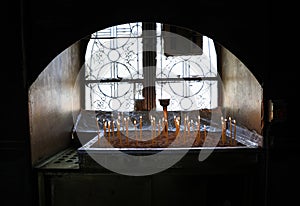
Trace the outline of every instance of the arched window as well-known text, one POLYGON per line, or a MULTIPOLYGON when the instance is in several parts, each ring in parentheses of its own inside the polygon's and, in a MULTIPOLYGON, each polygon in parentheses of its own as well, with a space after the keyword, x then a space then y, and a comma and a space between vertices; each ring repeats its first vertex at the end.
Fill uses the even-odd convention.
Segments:
POLYGON ((159 99, 170 98, 169 111, 184 110, 190 110, 206 108, 213 108, 218 106, 217 58, 213 40, 208 37, 186 29, 160 23, 149 23, 136 22, 111 27, 96 32, 92 34, 89 41, 85 58, 85 109, 91 110, 114 111, 148 110, 150 109, 163 110, 158 102, 159 99), (146 103, 142 103, 146 98, 146 103))

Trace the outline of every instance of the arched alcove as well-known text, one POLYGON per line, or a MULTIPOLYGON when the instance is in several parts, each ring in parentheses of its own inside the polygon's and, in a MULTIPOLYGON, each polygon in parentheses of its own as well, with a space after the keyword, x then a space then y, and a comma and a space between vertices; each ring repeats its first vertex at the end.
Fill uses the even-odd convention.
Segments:
MULTIPOLYGON (((30 126, 32 163, 35 164, 42 161, 52 155, 70 146, 74 140, 73 132, 74 124, 74 111, 79 111, 86 108, 85 105, 86 99, 83 95, 83 86, 75 87, 77 79, 85 78, 79 74, 85 64, 84 58, 85 50, 88 46, 88 42, 91 36, 87 36, 67 48, 51 61, 32 84, 29 90, 29 98, 30 126)), ((232 53, 216 41, 213 41, 216 47, 217 61, 218 66, 216 70, 221 78, 223 88, 219 87, 217 100, 214 101, 220 105, 215 105, 212 109, 216 108, 221 105, 224 117, 230 116, 235 118, 240 125, 260 135, 262 134, 263 117, 262 106, 262 87, 250 70, 232 53)), ((183 31, 191 31, 202 37, 204 35, 198 32, 183 27, 173 26, 178 29, 180 35, 180 29, 183 31)), ((87 133, 87 138, 91 139, 97 132, 87 133)), ((261 139, 258 145, 262 145, 261 139)), ((195 72, 194 75, 199 76, 195 72)), ((205 76, 200 77, 205 79, 205 76)))

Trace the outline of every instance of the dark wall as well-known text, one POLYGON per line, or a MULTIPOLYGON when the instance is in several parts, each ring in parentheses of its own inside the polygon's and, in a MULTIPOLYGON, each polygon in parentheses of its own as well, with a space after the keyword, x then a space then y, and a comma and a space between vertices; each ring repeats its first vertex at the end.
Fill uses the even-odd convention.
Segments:
POLYGON ((266 133, 270 137, 267 142, 271 142, 269 175, 270 185, 269 197, 271 203, 278 202, 291 201, 295 199, 294 192, 290 187, 295 180, 296 174, 293 166, 298 154, 295 139, 288 126, 288 112, 291 107, 288 100, 288 92, 293 85, 293 81, 289 78, 282 78, 287 74, 293 76, 291 68, 286 66, 287 60, 282 57, 280 37, 285 37, 282 26, 286 24, 279 21, 278 13, 274 11, 269 1, 254 0, 244 1, 222 0, 176 1, 142 1, 138 3, 109 1, 89 0, 82 1, 58 0, 40 1, 23 0, 19 1, 10 1, 2 7, 2 48, 3 53, 1 80, 1 116, 0 159, 1 188, 0 195, 3 201, 7 200, 12 205, 23 203, 34 204, 36 193, 30 159, 27 94, 29 87, 54 57, 76 41, 93 32, 114 25, 131 22, 142 21, 161 22, 189 28, 208 36, 220 43, 240 59, 253 73, 263 86, 265 100, 272 99, 276 100, 276 109, 278 119, 266 133), (273 17, 276 17, 276 29, 271 30, 270 25, 274 26, 273 17))
POLYGON ((80 1, 74 2, 65 0, 63 1, 38 1, 27 5, 27 10, 25 10, 26 34, 26 49, 31 51, 27 52, 28 66, 30 70, 27 81, 32 82, 44 67, 60 52, 76 41, 89 34, 103 28, 124 23, 140 21, 149 21, 166 23, 186 27, 199 32, 210 37, 223 45, 239 58, 247 67, 252 68, 254 73, 261 82, 267 65, 268 21, 268 14, 269 10, 267 2, 261 1, 252 1, 240 3, 233 1, 208 0, 202 1, 187 1, 179 3, 172 1, 161 1, 155 0, 139 5, 124 1, 117 2, 111 5, 100 1, 80 1))

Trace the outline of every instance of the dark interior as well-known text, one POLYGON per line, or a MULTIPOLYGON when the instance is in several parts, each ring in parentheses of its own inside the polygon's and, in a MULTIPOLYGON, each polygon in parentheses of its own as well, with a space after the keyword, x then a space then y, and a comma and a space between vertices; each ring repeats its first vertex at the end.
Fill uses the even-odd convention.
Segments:
MULTIPOLYGON (((110 2, 92 1, 74 2, 63 0, 61 1, 23 1, 8 4, 7 16, 11 21, 7 28, 13 35, 12 44, 4 44, 8 54, 4 60, 9 66, 5 68, 1 84, 6 98, 2 100, 2 116, 5 117, 1 128, 3 133, 0 139, 1 165, 1 181, 4 185, 1 189, 2 200, 10 205, 102 205, 118 205, 122 204, 147 205, 164 205, 168 204, 179 205, 193 204, 212 205, 259 205, 268 206, 293 203, 296 199, 296 190, 291 188, 298 178, 296 174, 297 148, 297 138, 291 134, 289 127, 288 112, 291 108, 287 93, 291 79, 282 77, 282 71, 273 69, 281 62, 272 63, 270 56, 278 51, 278 41, 272 42, 274 33, 270 28, 271 6, 269 2, 261 1, 233 2, 211 1, 199 1, 200 6, 194 6, 195 2, 161 2, 153 1, 135 7, 129 2, 110 2), (217 167, 209 163, 202 168, 184 170, 147 177, 128 177, 101 171, 86 171, 74 172, 74 170, 43 171, 37 170, 34 166, 36 162, 42 162, 52 155, 65 149, 71 142, 64 140, 58 144, 55 139, 59 140, 61 133, 56 133, 55 127, 60 126, 59 131, 68 135, 72 130, 72 118, 65 113, 57 110, 41 96, 31 99, 30 88, 38 78, 44 79, 43 86, 51 85, 52 74, 41 78, 42 72, 52 60, 72 44, 75 52, 70 51, 65 55, 78 55, 78 68, 84 60, 80 52, 84 52, 82 45, 73 43, 94 32, 115 25, 136 21, 149 22, 162 22, 191 29, 208 36, 225 47, 249 68, 263 88, 263 98, 262 111, 264 122, 261 133, 264 138, 263 149, 258 153, 233 153, 228 156, 232 162, 223 170, 216 173, 217 167), (31 135, 34 131, 30 121, 30 114, 35 114, 34 121, 52 119, 37 129, 42 134, 50 131, 54 133, 53 140, 43 144, 43 137, 32 140, 31 135), (47 113, 41 110, 45 108, 31 107, 32 103, 44 101, 44 105, 50 104, 47 113), (111 8, 112 12, 103 13, 104 8, 111 8), (56 121, 62 123, 58 125, 47 123, 56 121), (273 119, 268 118, 272 109, 273 119), (13 76, 15 81, 9 81, 13 76), (50 115, 44 118, 43 114, 50 115)), ((59 98, 55 97, 55 104, 63 103, 69 94, 65 91, 59 98)), ((222 156, 212 156, 212 162, 222 162, 222 156)), ((39 86, 33 89, 39 90, 39 86)), ((7 41, 8 37, 2 40, 7 41)))

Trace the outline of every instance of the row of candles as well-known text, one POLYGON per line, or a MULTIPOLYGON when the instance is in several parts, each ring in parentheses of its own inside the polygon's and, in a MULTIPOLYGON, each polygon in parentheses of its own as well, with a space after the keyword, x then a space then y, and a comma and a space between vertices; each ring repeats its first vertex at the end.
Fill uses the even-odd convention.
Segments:
POLYGON ((221 138, 222 144, 225 144, 227 142, 226 137, 226 132, 228 129, 230 134, 229 137, 229 144, 232 145, 236 145, 236 120, 229 116, 228 119, 226 118, 221 117, 221 123, 222 133, 221 138))
MULTIPOLYGON (((117 131, 117 135, 120 139, 121 131, 125 134, 126 138, 128 138, 130 117, 124 117, 122 112, 122 118, 119 113, 116 120, 111 120, 103 119, 103 128, 104 136, 110 137, 115 135, 115 127, 117 131)), ((158 122, 155 117, 151 115, 150 117, 151 127, 151 133, 152 139, 156 137, 157 133, 160 134, 164 131, 165 136, 168 137, 168 132, 169 124, 167 119, 163 117, 158 119, 158 122)), ((197 133, 195 132, 200 132, 200 115, 198 115, 198 121, 190 120, 188 115, 185 114, 183 124, 183 137, 190 136, 192 132, 197 133)), ((139 116, 139 128, 137 128, 138 119, 133 119, 133 124, 136 140, 138 137, 138 130, 139 130, 139 134, 141 141, 143 134, 143 116, 139 116)), ((176 130, 176 136, 180 131, 180 117, 174 115, 174 123, 176 130)), ((96 118, 96 123, 98 130, 98 135, 100 139, 100 130, 98 122, 100 118, 96 118)), ((204 125, 204 139, 206 136, 206 125, 204 125)), ((111 118, 113 119, 113 114, 111 118)))
MULTIPOLYGON (((126 137, 128 143, 129 131, 129 127, 130 117, 124 117, 122 113, 122 119, 119 113, 116 121, 103 119, 103 126, 104 136, 108 136, 108 138, 115 135, 115 125, 116 123, 117 135, 120 139, 121 133, 121 129, 126 137)), ((226 144, 227 140, 226 136, 226 132, 228 129, 230 134, 229 137, 230 137, 229 141, 230 145, 236 144, 236 120, 229 116, 228 119, 221 117, 221 123, 222 127, 221 140, 222 144, 226 144)), ((184 139, 189 136, 193 133, 197 135, 201 138, 200 135, 201 135, 200 131, 201 125, 200 121, 201 119, 199 114, 196 122, 192 119, 190 120, 188 115, 185 114, 183 124, 183 137, 184 139)), ((163 117, 158 120, 158 124, 156 124, 156 118, 151 115, 150 117, 151 127, 151 131, 152 139, 156 138, 156 132, 157 130, 159 135, 162 132, 164 132, 166 137, 168 137, 168 128, 169 128, 167 119, 163 117)), ((135 138, 138 139, 138 129, 139 133, 140 140, 142 140, 143 132, 143 118, 141 115, 139 118, 139 130, 137 127, 137 119, 133 120, 134 131, 135 133, 135 138)), ((174 123, 176 130, 176 135, 180 134, 180 117, 174 115, 174 123)), ((207 135, 206 124, 203 125, 204 141, 205 141, 207 135)), ((96 124, 98 128, 98 135, 100 139, 100 129, 98 124, 99 118, 96 119, 96 124)))

